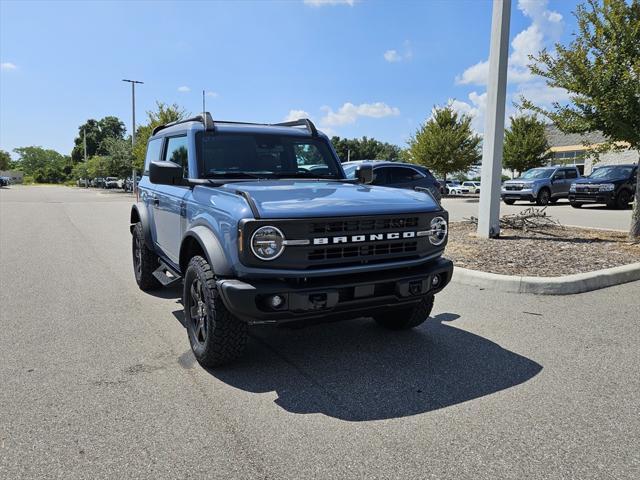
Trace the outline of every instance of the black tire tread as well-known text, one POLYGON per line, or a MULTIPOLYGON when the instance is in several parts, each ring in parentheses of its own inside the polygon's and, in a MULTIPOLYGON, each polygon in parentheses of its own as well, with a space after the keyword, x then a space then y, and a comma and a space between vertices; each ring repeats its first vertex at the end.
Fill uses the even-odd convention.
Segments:
POLYGON ((374 319, 379 325, 392 330, 405 330, 414 328, 425 322, 431 313, 434 303, 434 295, 430 295, 425 297, 415 306, 411 308, 386 312, 374 315, 374 319), (406 311, 406 315, 402 314, 406 311))
MULTIPOLYGON (((199 355, 193 350, 197 360, 204 367, 216 367, 230 362, 240 357, 245 352, 248 334, 247 324, 237 319, 229 312, 220 298, 216 285, 214 272, 208 262, 202 256, 193 256, 190 261, 187 272, 191 269, 196 269, 196 276, 199 272, 203 280, 203 288, 207 290, 205 294, 207 307, 210 311, 208 315, 214 314, 215 321, 209 323, 209 337, 203 353, 199 355)), ((189 318, 187 297, 190 287, 185 280, 183 303, 185 307, 185 318, 189 318)))
POLYGON ((153 276, 153 272, 158 268, 158 256, 154 251, 148 248, 145 242, 144 233, 141 222, 137 222, 134 227, 132 238, 132 253, 135 248, 135 244, 136 236, 140 241, 142 250, 141 273, 140 278, 137 277, 134 263, 134 275, 139 288, 144 291, 149 291, 159 289, 163 285, 153 276))

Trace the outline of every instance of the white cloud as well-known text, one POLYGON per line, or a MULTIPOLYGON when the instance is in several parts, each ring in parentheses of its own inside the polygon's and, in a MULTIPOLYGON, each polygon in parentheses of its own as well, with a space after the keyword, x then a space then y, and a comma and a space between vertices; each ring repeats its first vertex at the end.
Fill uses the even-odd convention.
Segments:
POLYGON ((538 81, 520 85, 514 96, 514 101, 519 102, 522 95, 536 105, 544 107, 550 107, 555 102, 563 103, 569 100, 569 94, 565 89, 554 87, 550 87, 543 81, 538 81))
POLYGON ((390 49, 384 52, 383 56, 386 61, 390 63, 394 63, 411 60, 413 57, 413 52, 411 44, 409 40, 406 40, 403 44, 403 48, 402 53, 396 49, 390 49))
POLYGON ((472 118, 472 127, 477 131, 482 131, 483 129, 484 116, 486 109, 487 93, 478 94, 475 90, 468 95, 469 102, 466 102, 455 99, 449 99, 448 103, 454 110, 460 114, 466 114, 472 118))
MULTIPOLYGON (((216 98, 220 95, 217 92, 213 91, 207 91, 205 94, 207 97, 216 98)), ((186 91, 188 91, 187 89, 186 91)))
POLYGON ((190 92, 191 89, 187 86, 181 86, 177 88, 178 92, 184 92, 182 93, 190 92))
MULTIPOLYGON (((534 79, 527 66, 529 62, 529 55, 535 55, 545 47, 550 45, 557 41, 562 32, 563 24, 563 18, 561 14, 547 9, 548 0, 519 0, 518 7, 526 17, 531 18, 531 25, 516 35, 511 43, 511 51, 508 64, 508 82, 513 83, 521 83, 534 79)), ((488 61, 482 61, 469 67, 460 75, 456 76, 455 80, 456 84, 465 84, 486 85, 488 78, 488 61)))
POLYGON ((311 118, 310 117, 309 113, 303 110, 301 110, 291 109, 288 113, 286 117, 285 116, 284 121, 292 121, 300 119, 309 118, 311 118))
POLYGON ((330 6, 337 5, 345 5, 354 6, 357 0, 304 0, 304 4, 314 7, 330 6))
POLYGON ((399 62, 402 60, 402 56, 396 51, 398 50, 390 49, 392 50, 387 50, 383 55, 386 61, 391 63, 395 62, 399 62))
POLYGON ((15 70, 18 68, 17 65, 14 64, 10 62, 5 62, 0 64, 0 69, 3 71, 10 71, 15 70))
POLYGON ((355 123, 359 117, 380 118, 390 116, 396 116, 400 114, 398 107, 392 107, 382 102, 377 102, 369 104, 365 103, 358 105, 348 102, 342 105, 337 111, 333 111, 330 107, 326 106, 321 108, 327 113, 321 120, 321 124, 330 127, 351 124, 355 123))

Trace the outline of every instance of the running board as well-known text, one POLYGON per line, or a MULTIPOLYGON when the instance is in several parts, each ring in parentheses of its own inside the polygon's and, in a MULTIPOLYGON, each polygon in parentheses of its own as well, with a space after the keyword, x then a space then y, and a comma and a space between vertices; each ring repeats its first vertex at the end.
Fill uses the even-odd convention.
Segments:
POLYGON ((161 260, 160 261, 160 266, 153 272, 153 276, 165 287, 171 285, 177 281, 181 280, 181 277, 176 271, 161 260))

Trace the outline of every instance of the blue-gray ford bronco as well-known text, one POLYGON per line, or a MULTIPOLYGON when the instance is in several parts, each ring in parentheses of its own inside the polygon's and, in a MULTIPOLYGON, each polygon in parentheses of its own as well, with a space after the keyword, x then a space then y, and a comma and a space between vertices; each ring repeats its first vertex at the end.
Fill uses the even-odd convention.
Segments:
POLYGON ((360 165, 355 179, 348 179, 328 138, 307 119, 270 125, 213 120, 208 112, 193 118, 157 127, 148 141, 144 170, 130 214, 134 276, 141 290, 150 290, 183 281, 184 322, 195 358, 206 368, 230 362, 243 354, 249 325, 315 319, 370 317, 388 329, 405 329, 419 326, 431 313, 435 295, 449 283, 454 268, 451 261, 442 257, 448 236, 448 214, 428 191, 413 191, 372 186, 372 165, 360 165))

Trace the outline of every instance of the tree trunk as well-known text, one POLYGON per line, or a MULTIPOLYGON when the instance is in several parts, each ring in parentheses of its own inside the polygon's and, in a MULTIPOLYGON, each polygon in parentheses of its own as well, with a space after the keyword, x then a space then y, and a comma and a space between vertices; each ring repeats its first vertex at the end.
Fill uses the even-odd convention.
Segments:
POLYGON ((635 201, 630 230, 629 237, 633 240, 640 240, 640 160, 638 163, 636 183, 635 201))

